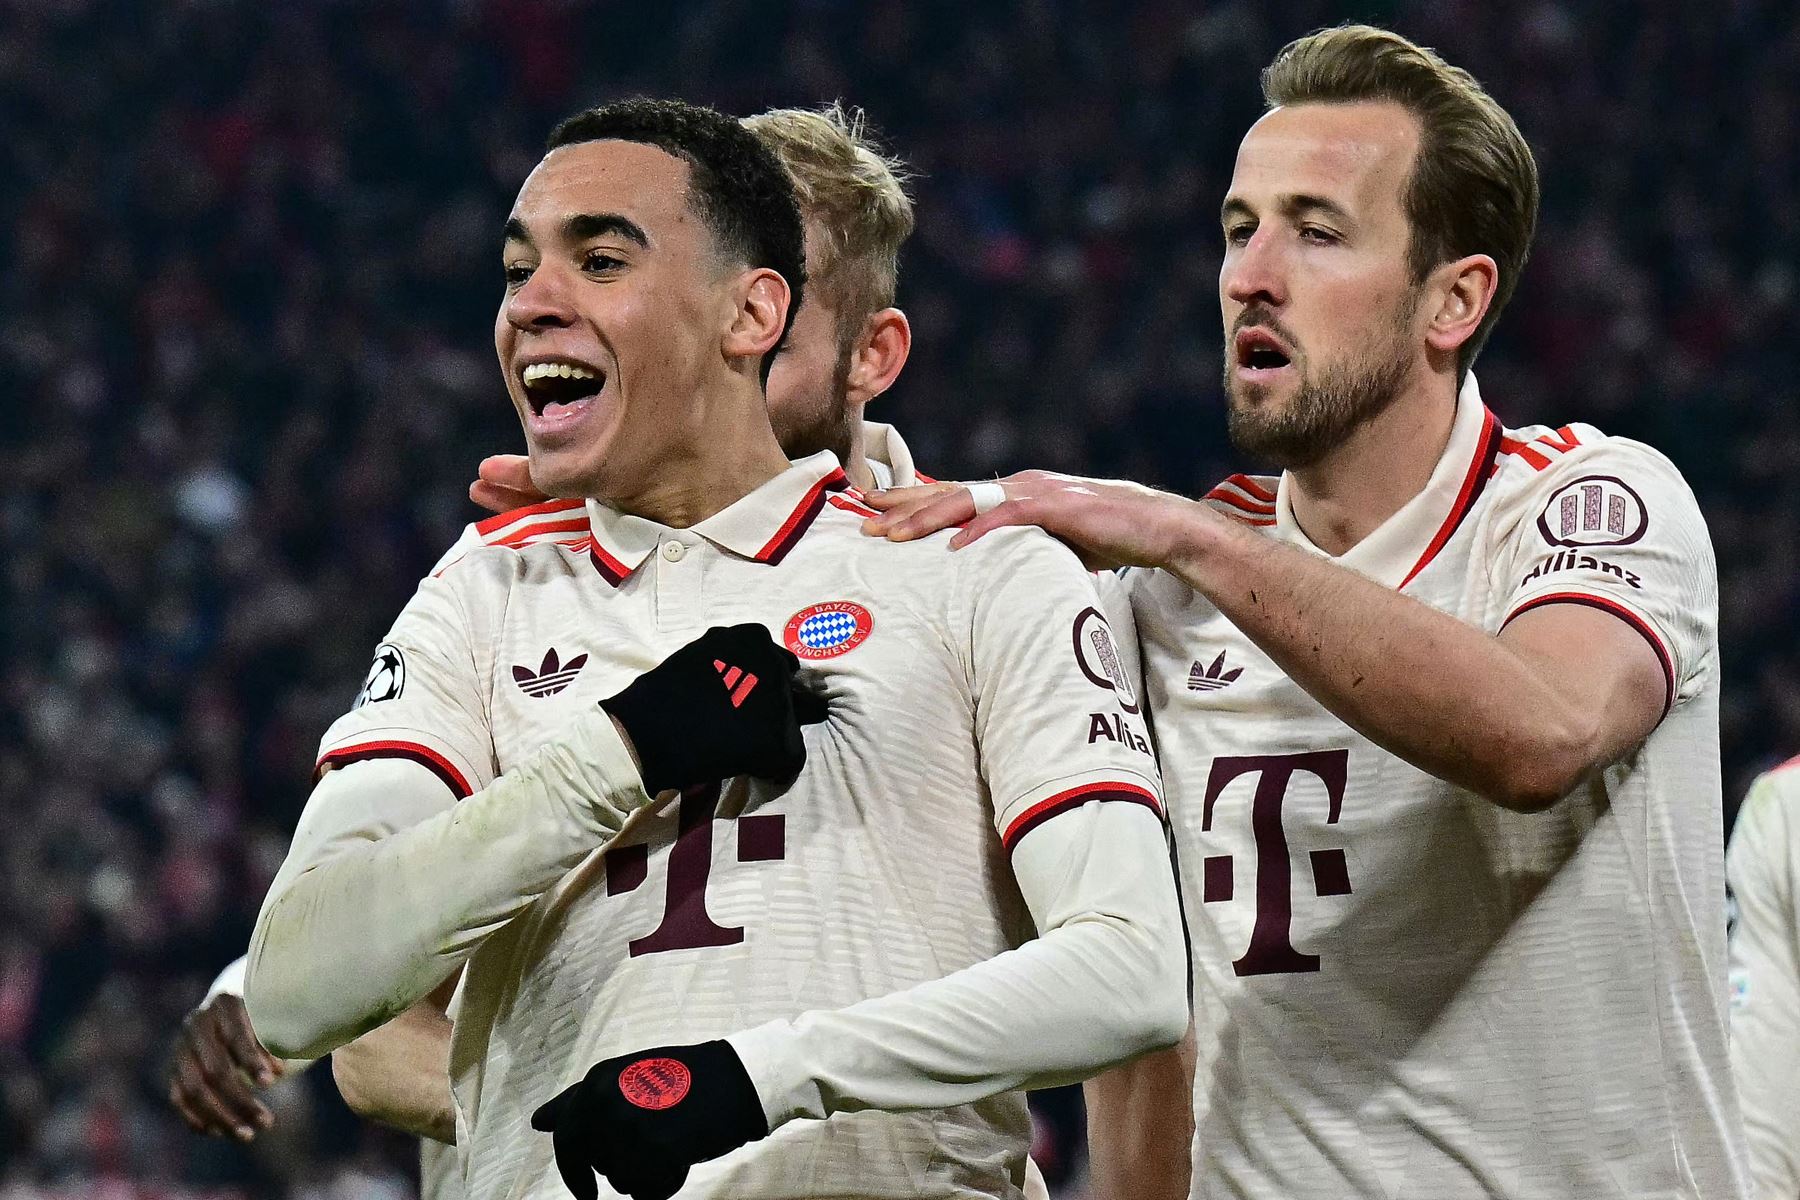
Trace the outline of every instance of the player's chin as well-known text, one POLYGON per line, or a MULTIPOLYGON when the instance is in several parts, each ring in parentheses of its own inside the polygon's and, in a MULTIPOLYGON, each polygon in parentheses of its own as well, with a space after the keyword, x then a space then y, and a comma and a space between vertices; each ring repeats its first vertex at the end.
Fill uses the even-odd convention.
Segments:
POLYGON ((1260 409, 1279 404, 1292 395, 1299 385, 1300 373, 1296 365, 1288 364, 1275 369, 1234 366, 1227 378, 1227 396, 1230 406, 1235 409, 1260 409))
POLYGON ((604 468, 604 447, 574 443, 544 445, 528 437, 530 473, 533 483, 548 496, 555 498, 603 497, 608 494, 604 468))

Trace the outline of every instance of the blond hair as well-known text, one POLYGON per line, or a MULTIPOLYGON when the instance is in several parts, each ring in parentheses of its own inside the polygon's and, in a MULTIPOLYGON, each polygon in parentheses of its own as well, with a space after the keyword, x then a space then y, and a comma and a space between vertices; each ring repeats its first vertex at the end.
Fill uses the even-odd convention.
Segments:
POLYGON ((792 177, 797 201, 816 243, 809 246, 808 283, 822 293, 838 314, 841 340, 852 338, 871 314, 894 303, 900 247, 914 228, 913 202, 904 185, 911 175, 903 161, 885 154, 870 137, 864 111, 835 102, 820 109, 777 108, 744 119, 744 124, 775 153, 792 177))
POLYGON ((1371 26, 1349 24, 1318 31, 1287 44, 1262 74, 1263 95, 1269 107, 1310 103, 1392 102, 1403 106, 1421 122, 1421 143, 1403 200, 1411 227, 1409 265, 1416 281, 1441 263, 1479 252, 1491 256, 1499 269, 1494 299, 1474 335, 1460 348, 1458 377, 1467 371, 1515 289, 1534 235, 1539 199, 1538 170, 1530 149, 1513 119, 1468 72, 1398 34, 1371 26))

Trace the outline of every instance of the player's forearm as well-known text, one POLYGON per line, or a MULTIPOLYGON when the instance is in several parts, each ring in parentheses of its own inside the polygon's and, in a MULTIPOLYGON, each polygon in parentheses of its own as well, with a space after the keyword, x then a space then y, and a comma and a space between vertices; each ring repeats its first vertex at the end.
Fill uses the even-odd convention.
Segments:
POLYGON ((1505 807, 1532 810, 1553 803, 1589 768, 1597 739, 1594 716, 1574 703, 1542 669, 1500 639, 1321 557, 1272 541, 1195 504, 1185 519, 1169 569, 1207 598, 1289 676, 1332 713, 1379 745, 1423 770, 1469 789, 1505 807))
POLYGON ((1018 843, 1014 858, 1051 858, 1045 872, 1061 868, 1071 889, 1085 894, 1061 906, 1036 941, 935 981, 838 1010, 807 1013, 794 1020, 773 1022, 728 1038, 745 1063, 773 1128, 795 1118, 822 1119, 837 1111, 907 1111, 961 1105, 1020 1088, 1055 1086, 1080 1081, 1119 1062, 1174 1044, 1187 1026, 1187 970, 1177 902, 1159 825, 1149 811, 1130 806, 1095 804, 1109 819, 1084 810, 1047 823, 1018 843), (1105 851, 1070 867, 1061 852, 1068 840, 1092 837, 1105 851))
MULTIPOLYGON (((574 721, 563 737, 455 807, 373 841, 362 835, 316 844, 285 865, 258 915, 244 997, 259 1034, 275 1053, 319 1055, 396 1016, 436 985, 493 933, 554 885, 566 872, 619 831, 627 817, 647 802, 631 758, 609 719, 597 710, 574 721)), ((387 764, 378 761, 341 768, 342 775, 387 764)), ((327 775, 312 803, 335 782, 327 775)))
POLYGON ((448 1070, 452 1023, 440 1008, 425 999, 391 1021, 332 1052, 333 1077, 347 1105, 360 1116, 411 1134, 448 1144, 455 1143, 455 1117, 448 1070))
POLYGON ((1194 1041, 1192 1028, 1177 1046, 1149 1054, 1090 1079, 1083 1085, 1088 1131, 1090 1190, 1096 1200, 1183 1200, 1190 1193, 1194 1041))

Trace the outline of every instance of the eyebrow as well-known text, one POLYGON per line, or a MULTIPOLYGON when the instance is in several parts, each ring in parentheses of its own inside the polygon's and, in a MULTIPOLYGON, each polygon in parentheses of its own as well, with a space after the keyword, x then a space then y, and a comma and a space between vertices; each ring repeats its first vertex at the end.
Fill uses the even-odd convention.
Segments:
MULTIPOLYGON (((1354 217, 1343 206, 1325 197, 1308 194, 1289 194, 1278 197, 1278 209, 1284 214, 1290 216, 1311 212, 1321 214, 1346 223, 1354 222, 1354 217)), ((1256 214, 1248 202, 1238 197, 1228 197, 1223 203, 1221 211, 1221 222, 1226 222, 1235 216, 1253 218, 1256 214)))
MULTIPOLYGON (((585 241, 605 236, 619 236, 641 247, 648 248, 648 238, 640 226, 625 216, 614 213, 584 213, 570 216, 562 223, 562 236, 570 242, 585 241)), ((514 216, 505 223, 502 240, 510 242, 516 241, 535 248, 535 242, 522 220, 514 216)))

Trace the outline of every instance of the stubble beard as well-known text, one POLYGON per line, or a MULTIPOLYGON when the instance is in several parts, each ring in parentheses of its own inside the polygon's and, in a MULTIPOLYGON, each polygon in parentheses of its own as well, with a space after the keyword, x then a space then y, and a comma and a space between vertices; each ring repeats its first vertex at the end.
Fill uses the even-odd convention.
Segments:
POLYGON ((811 408, 794 424, 779 423, 775 430, 783 451, 790 460, 799 460, 824 450, 832 451, 841 464, 847 462, 854 441, 853 422, 855 418, 848 400, 848 377, 851 365, 850 347, 841 348, 833 370, 829 393, 822 404, 811 408))
POLYGON ((1240 383, 1233 374, 1232 354, 1227 346, 1224 384, 1228 405, 1228 436, 1238 451, 1283 470, 1308 468, 1345 443, 1357 430, 1386 411, 1396 400, 1410 372, 1411 356, 1407 332, 1397 327, 1373 350, 1325 364, 1316 374, 1301 359, 1301 381, 1291 400, 1284 406, 1271 405, 1266 386, 1240 383))

